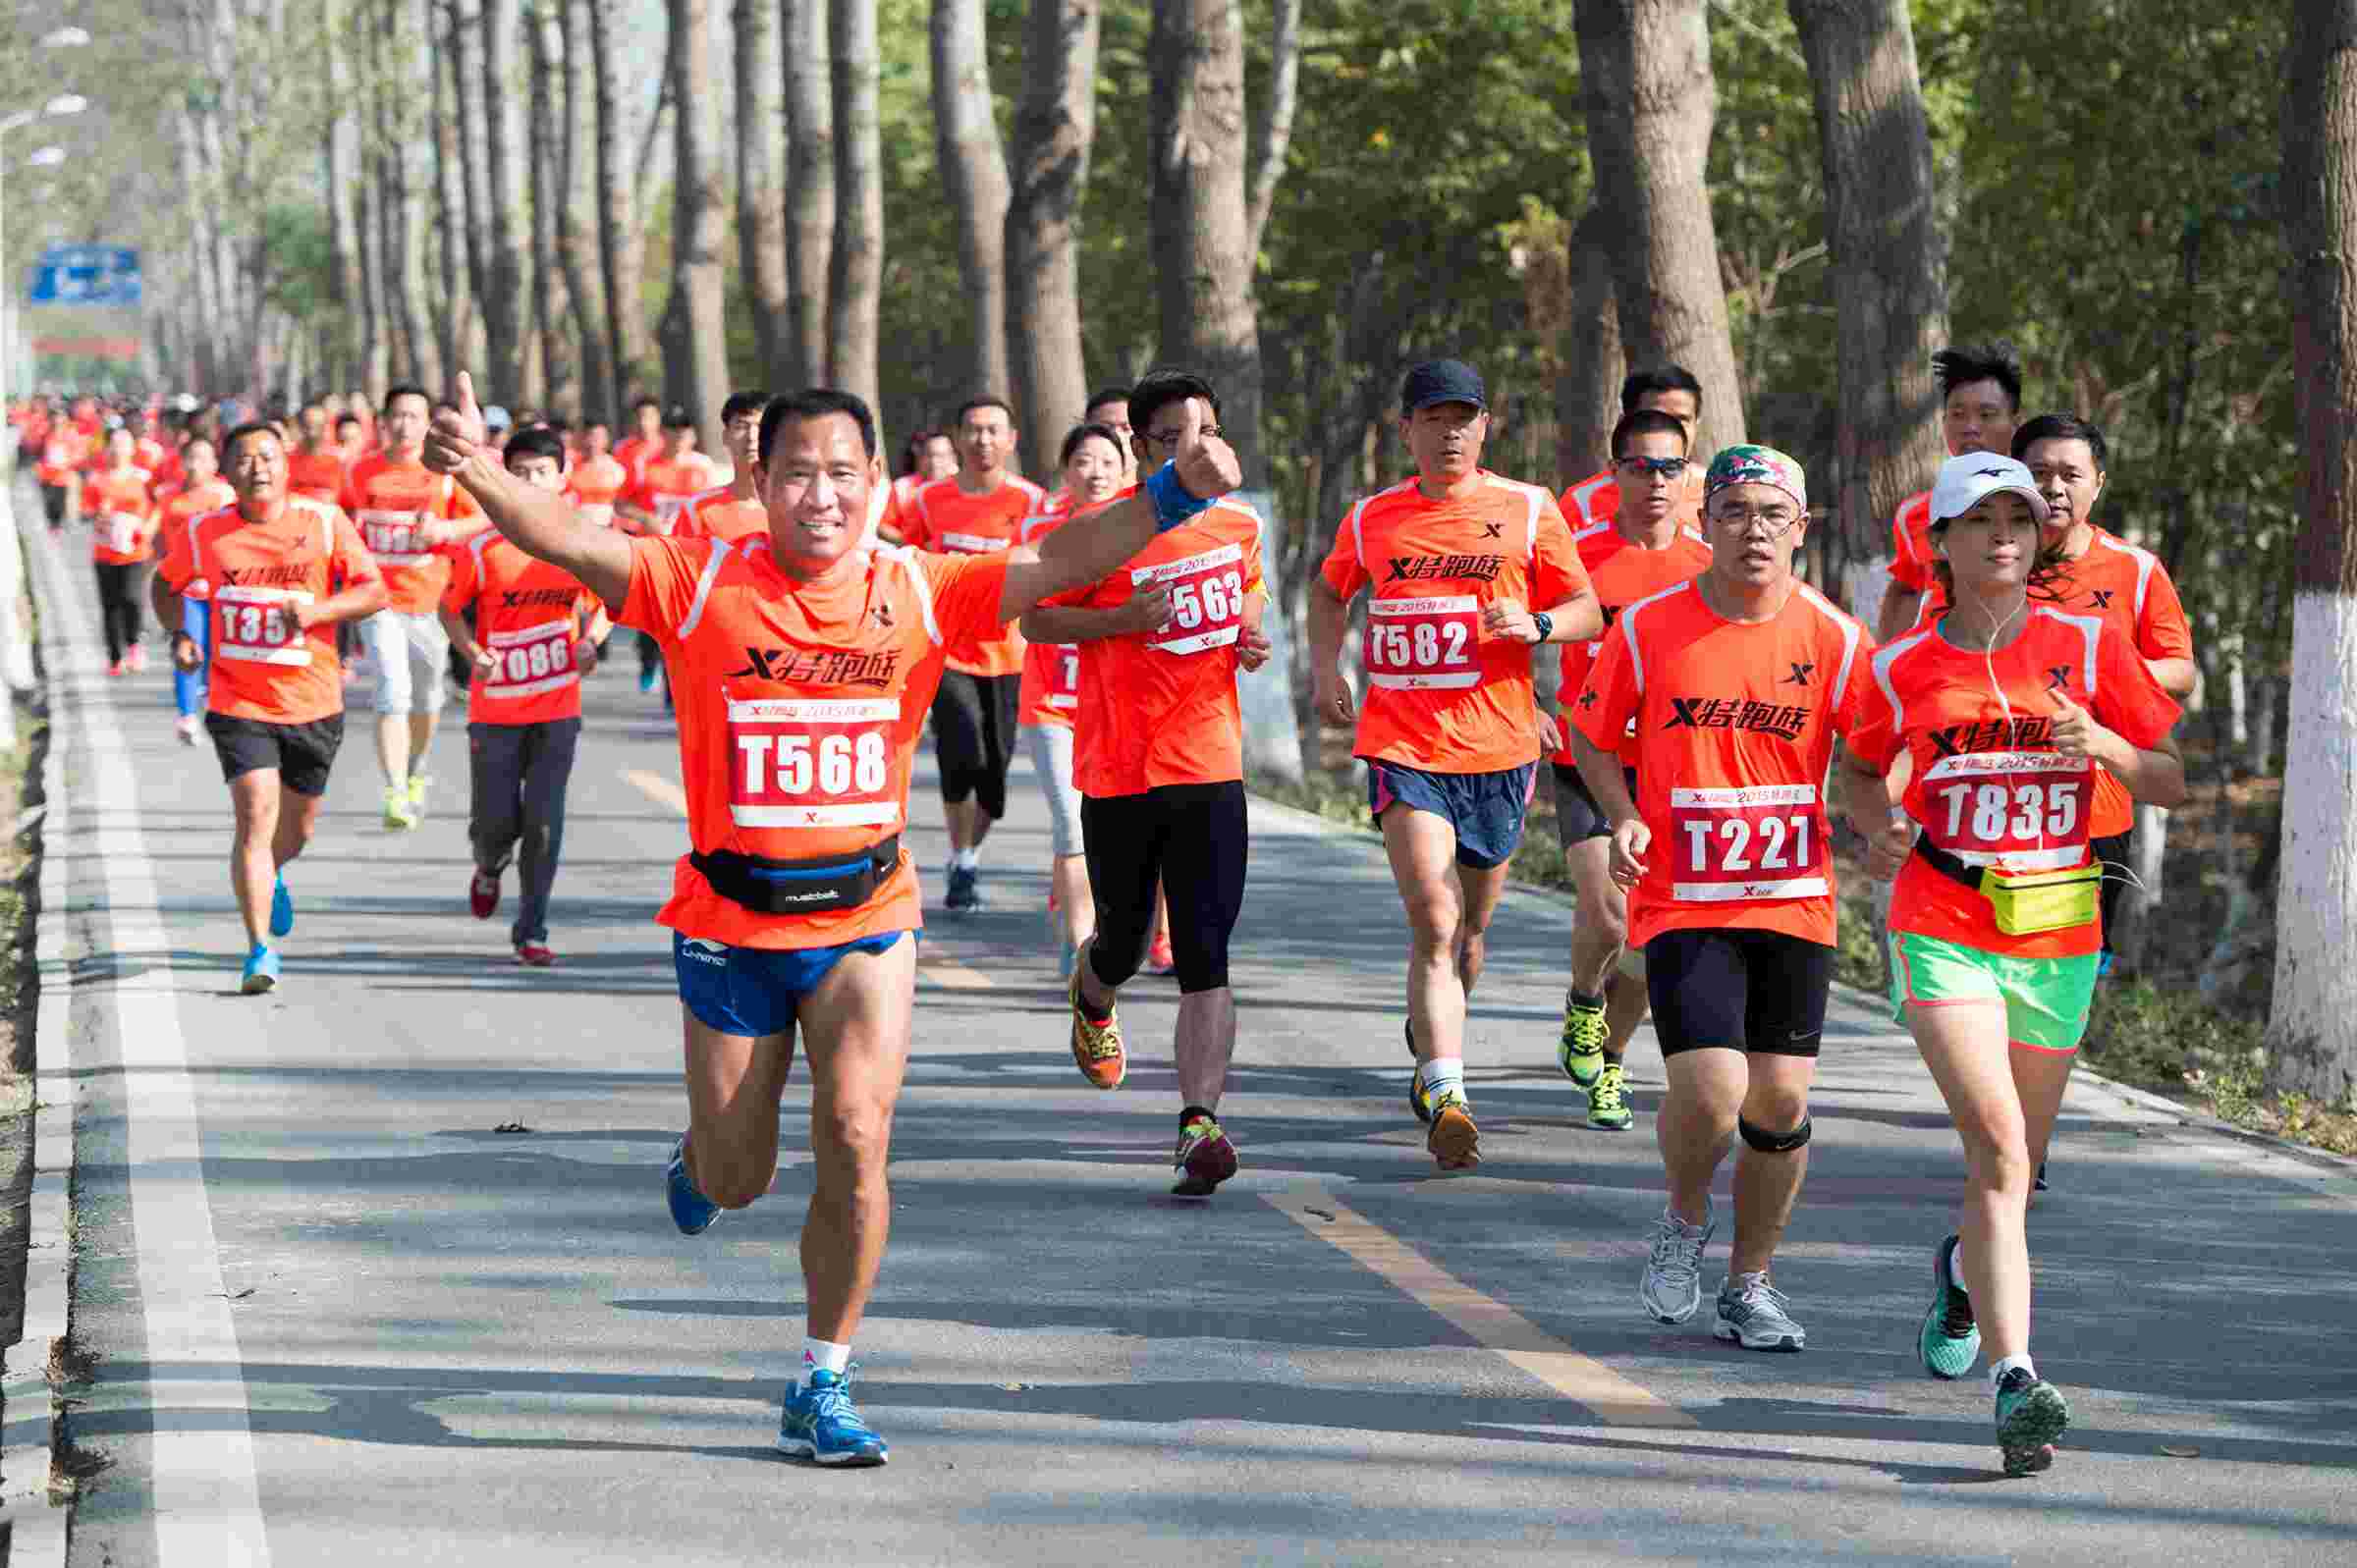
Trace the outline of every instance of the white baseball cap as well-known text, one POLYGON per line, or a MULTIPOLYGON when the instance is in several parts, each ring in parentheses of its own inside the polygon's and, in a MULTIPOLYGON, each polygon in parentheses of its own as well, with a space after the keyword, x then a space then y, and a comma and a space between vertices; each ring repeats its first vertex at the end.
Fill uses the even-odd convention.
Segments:
POLYGON ((2029 505, 2038 523, 2048 521, 2050 510, 2029 469, 2018 460, 1994 454, 1978 453, 1949 458, 1941 466, 1932 492, 1931 514, 1934 523, 1961 516, 1989 495, 2008 491, 2021 495, 2029 505))

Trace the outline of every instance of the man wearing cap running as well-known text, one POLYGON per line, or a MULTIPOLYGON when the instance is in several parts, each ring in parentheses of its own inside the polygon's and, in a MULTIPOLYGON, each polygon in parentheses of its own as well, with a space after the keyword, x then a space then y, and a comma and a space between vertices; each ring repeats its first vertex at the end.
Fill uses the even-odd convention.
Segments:
POLYGON ((685 538, 713 538, 728 542, 767 532, 767 517, 759 502, 756 478, 758 434, 761 415, 770 394, 756 390, 739 390, 725 400, 721 414, 724 446, 733 468, 730 483, 692 497, 681 513, 677 536, 685 538))
MULTIPOLYGON (((1979 453, 2007 454, 2021 407, 2023 373, 2017 351, 2009 342, 1944 347, 1933 357, 1934 381, 1941 395, 1943 438, 1950 457, 1979 453)), ((1889 644, 1917 624, 1927 597, 1938 587, 1930 530, 1932 494, 1929 490, 1907 497, 1894 515, 1891 523, 1892 561, 1876 626, 1878 643, 1889 644)))
MULTIPOLYGON (((1241 907, 1249 850, 1236 671, 1258 668, 1270 651, 1259 625, 1265 602, 1259 517, 1242 503, 1221 500, 1159 538, 1109 577, 1026 615, 1025 635, 1078 647, 1078 702, 1072 721, 1073 767, 1096 928, 1077 955, 1069 984, 1071 1050, 1084 1078, 1100 1089, 1120 1088, 1127 1067, 1116 999, 1146 958, 1159 889, 1167 890, 1179 997, 1175 1045, 1180 1107, 1174 1193, 1205 1197, 1238 1168, 1235 1148, 1216 1117, 1235 1041, 1235 1007, 1229 980, 1229 944, 1241 907)), ((1219 401, 1208 382, 1188 372, 1158 369, 1143 378, 1128 398, 1140 462, 1156 461, 1218 434, 1219 401)))
POLYGON ((1545 490, 1497 476, 1479 467, 1489 425, 1484 383, 1471 365, 1441 359, 1413 367, 1404 380, 1400 431, 1420 477, 1360 501, 1342 521, 1331 553, 1309 591, 1309 620, 1319 715, 1330 722, 1356 722, 1354 753, 1367 762, 1370 798, 1411 928, 1407 1041, 1418 1067, 1408 1089, 1411 1108, 1429 1123, 1428 1148, 1443 1169, 1478 1163, 1478 1134, 1462 1085, 1466 1000, 1483 968, 1485 933, 1521 834, 1542 743, 1532 678, 1533 647, 1593 637, 1602 627, 1601 612, 1556 502, 1545 490), (1357 705, 1339 663, 1351 603, 1362 589, 1372 591, 1362 654, 1368 690, 1357 705))
MULTIPOLYGON (((1633 372, 1624 378, 1618 399, 1622 419, 1641 410, 1667 413, 1680 424, 1689 447, 1699 422, 1702 391, 1698 377, 1680 364, 1671 363, 1633 372)), ((1614 522, 1621 498, 1622 477, 1617 452, 1606 468, 1565 488, 1561 498, 1561 509, 1576 536, 1594 537, 1590 530, 1614 522)), ((1672 487, 1675 518, 1679 525, 1690 528, 1698 526, 1701 498, 1701 471, 1697 463, 1672 487)))
MULTIPOLYGON (((953 853, 947 877, 945 909, 965 913, 980 908, 979 848, 996 821, 1005 815, 1006 783, 1018 728, 1023 638, 1012 625, 953 644, 933 715, 936 754, 953 853)), ((967 399, 958 412, 954 435, 959 462, 957 473, 919 489, 901 518, 903 536, 919 549, 956 554, 988 554, 1009 548, 1019 536, 1023 520, 1042 510, 1046 497, 1041 487, 1009 471, 1018 439, 1010 405, 988 394, 967 399)))
POLYGON ((440 548, 458 534, 453 519, 470 515, 472 509, 444 476, 428 472, 420 459, 432 403, 421 388, 403 384, 388 391, 381 424, 382 450, 352 464, 346 472, 342 504, 383 572, 389 604, 357 624, 358 638, 375 665, 376 752, 384 782, 383 822, 388 831, 415 829, 424 807, 430 781, 425 771, 447 692, 448 641, 437 611, 449 571, 440 548))
MULTIPOLYGON (((237 506, 198 517, 174 542, 150 590, 158 618, 167 627, 184 625, 183 596, 207 606, 212 662, 205 722, 230 788, 236 824, 230 866, 233 889, 250 943, 240 985, 247 995, 270 991, 281 976, 281 959, 270 942, 292 933, 296 912, 281 873, 311 838, 343 732, 343 686, 334 627, 380 611, 389 597, 377 564, 339 508, 287 493, 285 443, 272 427, 251 423, 231 432, 222 446, 237 506)), ((182 630, 174 636, 175 665, 192 670, 202 661, 197 640, 182 630)))
MULTIPOLYGON (((1807 533, 1803 470, 1788 456, 1757 446, 1724 449, 1708 468, 1704 524, 1714 554, 1700 575, 1623 607, 1570 711, 1580 771, 1612 822, 1611 874, 1629 891, 1629 942, 1646 952, 1647 983, 1668 1084, 1656 1129, 1670 1191, 1639 1290, 1646 1312, 1660 1323, 1684 1324, 1701 1306, 1700 1260, 1715 1226, 1709 1189, 1737 1136, 1732 1255, 1718 1298, 1714 1334, 1749 1349, 1800 1351, 1806 1336, 1769 1273, 1805 1173, 1810 1128, 1807 1105, 1830 990, 1836 911, 1823 786, 1836 738, 1860 730, 1871 690, 1865 630, 1793 575, 1792 562, 1807 533), (1627 787, 1624 761, 1634 752, 1636 790, 1627 787)), ((1844 772, 1844 808, 1861 833, 1881 833, 1890 813, 1879 781, 1844 772)))
MULTIPOLYGON (((1620 968, 1627 920, 1626 897, 1610 873, 1610 818, 1582 781, 1577 765, 1572 724, 1565 724, 1563 744, 1551 758, 1559 828, 1580 905, 1570 942, 1570 975, 1559 1044, 1559 1065, 1588 1096, 1588 1124, 1603 1130, 1624 1130, 1633 1120, 1624 1093, 1623 1061, 1628 1041, 1646 1014, 1646 982, 1620 968)), ((1573 542, 1599 599, 1608 629, 1623 608, 1697 574, 1711 564, 1712 548, 1687 514, 1686 498, 1699 493, 1688 452, 1690 426, 1673 412, 1640 406, 1624 414, 1613 433, 1614 486, 1609 519, 1574 526, 1573 542)), ((1605 641, 1601 638, 1564 646, 1560 695, 1566 716, 1605 641)), ((1624 769, 1636 765, 1634 741, 1624 740, 1619 748, 1624 769)))
MULTIPOLYGON (((915 745, 949 644, 992 632, 1050 595, 1098 580, 1234 488, 1241 476, 1226 444, 1195 434, 1140 493, 1057 530, 1038 546, 960 556, 858 548, 871 489, 884 483, 872 416, 855 396, 820 389, 775 399, 763 415, 758 462, 771 536, 738 544, 621 535, 581 524, 562 503, 504 474, 466 416, 437 427, 434 462, 457 474, 509 540, 580 579, 627 622, 657 632, 679 673, 680 734, 693 852, 682 860, 660 921, 672 928, 683 1002, 690 1125, 668 1169, 674 1222, 690 1235, 765 1193, 775 1173, 787 1043, 798 1023, 812 1075, 813 1192, 800 1239, 808 1325, 801 1375, 783 1398, 779 1445, 828 1464, 882 1464, 887 1448, 849 1398, 850 1344, 881 1263, 890 1223, 889 1128, 907 1054, 921 910, 914 869, 900 840, 915 745)), ((462 406, 472 415, 470 379, 461 376, 462 406)))

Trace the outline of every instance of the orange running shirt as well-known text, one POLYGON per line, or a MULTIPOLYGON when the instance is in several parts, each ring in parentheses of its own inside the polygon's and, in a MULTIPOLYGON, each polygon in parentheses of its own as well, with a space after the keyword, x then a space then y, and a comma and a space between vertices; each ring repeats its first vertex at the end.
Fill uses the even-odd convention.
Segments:
MULTIPOLYGON (((920 487, 901 519, 904 539, 920 549, 956 555, 1001 553, 1016 543, 1025 518, 1044 510, 1045 491, 1028 480, 1008 474, 994 491, 976 496, 960 490, 956 475, 920 487)), ((967 674, 993 676, 1019 673, 1023 660, 1023 640, 1015 627, 1005 625, 952 644, 948 668, 967 674)))
MULTIPOLYGON (((1575 535, 1599 524, 1610 525, 1617 517, 1619 494, 1616 469, 1608 468, 1564 489, 1559 507, 1575 535)), ((1672 516, 1680 528, 1699 528, 1706 464, 1689 460, 1672 516)))
MULTIPOLYGON (((2193 649, 2188 620, 2170 575, 2154 554, 2096 527, 2087 553, 2063 565, 2061 577, 2052 586, 2060 599, 2055 608, 2103 620, 2108 631, 2124 639, 2144 660, 2192 659, 2193 649)), ((2123 784, 2099 766, 2096 780, 2091 834, 2099 838, 2129 833, 2134 821, 2134 802, 2123 784)))
POLYGON ((1930 535, 1931 515, 1931 493, 1927 490, 1908 497, 1893 515, 1891 526, 1892 562, 1889 571, 1891 579, 1907 591, 1928 595, 1938 590, 1938 580, 1934 569, 1935 556, 1930 535))
POLYGON ((287 451, 288 486, 292 492, 335 505, 340 504, 344 491, 346 464, 341 453, 332 447, 320 453, 311 453, 295 446, 287 451))
POLYGON ((235 491, 224 481, 217 477, 197 486, 181 488, 170 493, 160 504, 157 530, 156 553, 158 560, 167 559, 180 546, 192 521, 211 512, 235 506, 235 491))
MULTIPOLYGON (((1562 647, 1561 706, 1567 712, 1570 700, 1580 692, 1620 610, 1699 574, 1712 562, 1712 549, 1700 533, 1680 525, 1669 546, 1657 551, 1630 542, 1608 521, 1574 529, 1573 541, 1603 609, 1607 628, 1595 639, 1562 647)), ((1560 766, 1575 767, 1567 727, 1564 741, 1551 760, 1560 766)), ((1615 749, 1627 766, 1635 766, 1635 747, 1626 740, 1615 749)))
POLYGON ((766 537, 770 531, 766 511, 758 501, 739 501, 728 487, 718 487, 695 496, 683 508, 675 535, 682 538, 714 538, 731 543, 756 535, 766 537))
MULTIPOLYGON (((2158 685, 2131 644, 2099 619, 2035 606, 2011 646, 1985 655, 1951 645, 1936 627, 1912 633, 1879 650, 1871 661, 1878 694, 1853 747, 1862 760, 1886 771, 1902 748, 1913 760, 1903 806, 1930 843, 1975 865, 1998 864, 2022 871, 2081 866, 2088 858, 2093 763, 2056 754, 2051 739, 2056 697, 2062 693, 2139 750, 2155 749, 2168 734, 2181 710, 2158 685)), ((1911 856, 1896 881, 1889 927, 2024 958, 2061 958, 2098 951, 2101 923, 2019 937, 2001 933, 1987 898, 1935 870, 1919 856, 1911 856)))
POLYGON ((576 513, 586 521, 602 526, 612 526, 615 519, 614 506, 617 499, 630 482, 630 476, 624 464, 609 454, 583 459, 567 477, 566 492, 575 502, 576 513))
POLYGON ((646 464, 663 455, 664 444, 661 438, 632 435, 613 445, 610 451, 612 458, 623 467, 626 475, 622 490, 626 492, 640 483, 646 464))
POLYGON ((440 606, 455 616, 475 608, 475 640, 498 660, 489 671, 476 666, 469 681, 469 720, 486 724, 524 725, 579 717, 581 674, 574 661, 582 613, 593 606, 593 595, 569 572, 525 554, 492 528, 471 535, 466 547, 451 553, 451 577, 440 606))
MULTIPOLYGON (((768 543, 638 538, 621 622, 656 634, 672 674, 691 839, 698 851, 725 849, 786 861, 849 854, 902 832, 913 754, 940 681, 948 642, 997 625, 1007 568, 1005 555, 952 559, 902 549, 854 552, 823 581, 798 582, 774 567, 768 543)), ((715 893, 685 856, 676 866, 674 889, 657 921, 686 937, 768 949, 824 946, 923 925, 916 873, 905 846, 897 872, 858 908, 797 916, 750 911, 715 893)))
POLYGON ((427 526, 473 511, 454 501, 455 484, 447 477, 430 473, 418 460, 398 460, 381 453, 361 459, 347 468, 342 505, 383 572, 392 609, 407 614, 433 614, 448 576, 448 561, 426 537, 427 526))
POLYGON ((692 450, 676 459, 653 456, 645 463, 636 482, 625 492, 629 501, 657 518, 651 530, 640 524, 634 531, 667 535, 677 531, 681 514, 693 499, 714 488, 715 467, 709 457, 692 450))
MULTIPOLYGON (((1224 499, 1157 538, 1116 572, 1091 586, 1058 596, 1052 603, 1095 610, 1120 608, 1144 587, 1164 585, 1172 594, 1172 620, 1159 631, 1130 633, 1079 642, 1074 735, 1073 784, 1083 795, 1100 799, 1138 794, 1163 785, 1223 783, 1243 777, 1235 645, 1247 621, 1247 599, 1264 592, 1260 519, 1251 508, 1224 499)), ((1071 521, 1069 514, 1049 525, 1071 521)))
POLYGON ((150 470, 137 466, 116 470, 95 470, 83 478, 81 505, 92 527, 92 558, 94 562, 119 565, 142 562, 149 558, 157 521, 150 470))
POLYGON ((345 698, 334 624, 316 624, 298 632, 281 611, 288 602, 315 603, 350 587, 377 580, 381 571, 349 519, 337 508, 291 496, 275 522, 249 523, 232 508, 197 517, 176 543, 159 573, 176 592, 209 603, 211 655, 209 712, 280 725, 311 723, 342 712, 345 698))
POLYGON ((1534 611, 1552 610, 1586 589, 1588 580, 1557 504, 1545 490, 1481 471, 1479 485, 1463 498, 1429 501, 1412 480, 1360 500, 1342 523, 1321 574, 1345 605, 1369 584, 1373 591, 1363 651, 1367 686, 1360 698, 1353 754, 1434 772, 1467 774, 1503 771, 1535 761, 1540 751, 1529 644, 1483 634, 1480 612, 1495 599, 1518 600, 1534 611))
MULTIPOLYGON (((1018 702, 1018 726, 1072 726, 1078 703, 1080 659, 1078 645, 1040 642, 1026 639, 1018 702)), ((1018 542, 1027 545, 1037 544, 1070 516, 1069 507, 1062 509, 1049 509, 1024 519, 1018 531, 1018 542)), ((1063 605, 1064 595, 1052 602, 1063 605)))
POLYGON ((1776 617, 1755 624, 1725 620, 1689 580, 1623 609, 1570 712, 1592 745, 1617 753, 1637 769, 1636 804, 1653 837, 1645 875, 1628 895, 1629 946, 1673 929, 1769 930, 1831 946, 1836 920, 1832 847, 1823 790, 1836 733, 1857 734, 1870 713, 1872 642, 1860 624, 1800 582, 1776 617), (1632 723, 1636 740, 1621 748, 1632 723))

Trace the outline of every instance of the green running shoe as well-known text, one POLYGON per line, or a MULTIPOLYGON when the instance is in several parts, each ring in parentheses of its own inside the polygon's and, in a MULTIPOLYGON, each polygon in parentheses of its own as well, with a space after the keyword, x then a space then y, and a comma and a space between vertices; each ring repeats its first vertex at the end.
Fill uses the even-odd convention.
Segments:
POLYGON ((1559 1045, 1559 1065, 1575 1086, 1585 1089, 1593 1087, 1605 1065, 1604 1048, 1609 1034, 1605 1007, 1601 1004, 1591 1007, 1566 1000, 1559 1045))
POLYGON ((1624 1098, 1624 1073, 1620 1063, 1606 1061, 1599 1071, 1595 1083, 1588 1091, 1589 1104, 1588 1126, 1600 1130, 1627 1130, 1634 1116, 1624 1098))
POLYGON ((1410 1110, 1420 1122, 1429 1126, 1432 1120, 1433 1111, 1428 1092, 1421 1078, 1420 1067, 1416 1062, 1411 1020, 1402 1026, 1411 1061, 1411 1074, 1407 1094, 1407 1101, 1410 1110))
POLYGON ((1919 1356, 1926 1371, 1934 1378, 1952 1380, 1966 1377, 1978 1358, 1981 1338, 1968 1293, 1950 1282, 1950 1260, 1960 1244, 1960 1237, 1952 1233, 1935 1249, 1935 1294, 1919 1330, 1919 1356))
POLYGON ((2033 1475, 2050 1467, 2055 1459, 2054 1440, 2069 1426, 2070 1412, 2062 1394, 2052 1384, 2017 1367, 2007 1372, 1997 1387, 1995 1402, 1997 1433, 2005 1476, 2033 1475))

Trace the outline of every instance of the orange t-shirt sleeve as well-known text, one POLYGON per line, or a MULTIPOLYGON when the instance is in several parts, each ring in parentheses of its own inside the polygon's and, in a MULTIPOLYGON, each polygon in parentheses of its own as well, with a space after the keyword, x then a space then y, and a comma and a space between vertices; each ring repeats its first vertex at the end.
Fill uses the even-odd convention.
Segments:
POLYGON ((1877 649, 1871 637, 1861 632, 1858 648, 1851 660, 1847 682, 1843 689, 1834 694, 1835 707, 1832 716, 1835 730, 1842 736, 1852 752, 1865 757, 1858 741, 1879 709, 1887 716, 1888 708, 1872 675, 1872 658, 1877 649))
POLYGON ((339 510, 332 522, 331 583, 340 589, 381 580, 382 573, 373 556, 367 549, 352 519, 339 510))
POLYGON ((618 620, 623 624, 653 633, 660 639, 672 636, 692 606, 701 575, 717 545, 709 541, 685 541, 653 535, 631 537, 631 564, 628 593, 618 620))
POLYGON ((1907 523, 1907 510, 1903 506, 1891 521, 1892 559, 1890 573, 1891 578, 1911 592, 1922 594, 1929 590, 1932 580, 1927 564, 1917 559, 1907 523))
POLYGON ((451 553, 450 574, 440 601, 441 610, 451 614, 462 614, 474 599, 478 591, 475 568, 476 553, 470 549, 459 549, 451 553))
POLYGON ((934 534, 920 494, 911 498, 908 505, 897 512, 897 525, 904 542, 921 550, 930 550, 934 534))
POLYGON ((1563 603, 1590 589, 1592 585, 1560 507, 1550 499, 1543 507, 1535 523, 1536 539, 1532 571, 1532 610, 1545 610, 1563 603))
POLYGON ((1864 666, 1865 695, 1853 728, 1843 731, 1852 754, 1880 772, 1887 772, 1897 754, 1902 741, 1892 704, 1873 676, 1870 659, 1862 657, 1859 663, 1864 666))
POLYGON ((1615 626, 1604 641, 1602 650, 1593 662, 1586 684, 1570 707, 1573 725, 1595 747, 1609 754, 1620 751, 1639 699, 1635 660, 1628 642, 1629 633, 1624 622, 1615 626))
POLYGON ((946 647, 963 639, 994 637, 1007 623, 1000 614, 1009 563, 1008 551, 976 555, 916 554, 913 563, 926 579, 941 639, 946 647))
POLYGON ((1337 596, 1347 605, 1371 578, 1358 558, 1349 518, 1345 517, 1337 529, 1334 544, 1320 569, 1321 576, 1337 596))
POLYGON ((2191 659, 2193 652, 2188 621, 2176 588, 2165 568, 2156 565, 2136 629, 2137 650, 2145 659, 2191 659))
POLYGON ((2101 637, 2098 648, 2098 696, 2095 706, 2095 718, 2139 750, 2153 750, 2169 734, 2181 713, 2180 705, 2156 683, 2142 655, 2125 638, 2108 635, 2101 637))

